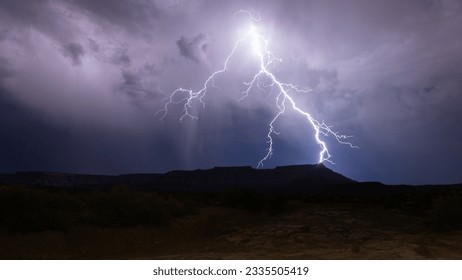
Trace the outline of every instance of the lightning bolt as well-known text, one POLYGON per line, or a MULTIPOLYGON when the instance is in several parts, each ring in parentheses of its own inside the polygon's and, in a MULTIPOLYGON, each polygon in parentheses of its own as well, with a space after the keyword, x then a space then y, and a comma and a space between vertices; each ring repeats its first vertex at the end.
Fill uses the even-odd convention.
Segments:
MULTIPOLYGON (((293 93, 307 93, 312 90, 299 89, 297 85, 279 81, 276 77, 274 73, 269 70, 270 66, 278 62, 282 62, 282 59, 275 57, 269 49, 269 42, 258 30, 257 26, 252 23, 245 35, 237 40, 223 64, 222 68, 212 73, 205 81, 200 89, 196 91, 191 89, 179 88, 170 93, 163 108, 156 113, 162 113, 161 121, 168 115, 168 107, 173 104, 183 104, 183 114, 179 119, 180 123, 185 118, 198 119, 190 111, 194 101, 198 101, 205 108, 205 103, 203 99, 210 87, 215 87, 214 82, 215 77, 227 71, 229 63, 238 48, 246 43, 250 46, 255 55, 259 57, 259 69, 249 82, 243 82, 246 87, 238 101, 239 102, 243 100, 249 95, 252 88, 257 87, 263 90, 259 79, 265 77, 271 82, 264 87, 276 88, 278 90, 275 100, 277 111, 268 125, 266 154, 258 163, 257 168, 262 167, 264 162, 272 157, 274 150, 273 151, 274 136, 279 134, 275 128, 275 123, 286 111, 288 107, 306 118, 307 122, 314 130, 314 136, 316 143, 320 146, 319 159, 319 163, 326 161, 335 164, 332 160, 326 143, 320 138, 323 137, 333 136, 338 143, 346 145, 352 148, 359 148, 346 140, 351 137, 332 130, 332 127, 323 122, 318 121, 308 112, 301 109, 291 95, 293 93), (181 93, 186 97, 176 99, 181 93)), ((256 16, 245 10, 240 10, 234 15, 241 14, 246 14, 255 24, 261 21, 260 15, 256 16)))

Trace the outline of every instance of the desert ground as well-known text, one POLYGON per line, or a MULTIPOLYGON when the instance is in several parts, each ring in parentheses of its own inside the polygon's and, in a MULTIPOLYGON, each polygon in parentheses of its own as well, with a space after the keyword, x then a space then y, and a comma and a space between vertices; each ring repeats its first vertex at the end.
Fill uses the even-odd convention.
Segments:
POLYGON ((377 196, 278 194, 262 194, 239 190, 227 192, 194 194, 184 193, 160 193, 79 192, 19 189, 12 187, 0 187, 0 198, 3 202, 0 237, 0 259, 7 259, 462 259, 462 232, 459 221, 462 207, 459 193, 452 191, 396 194, 385 196, 377 196))

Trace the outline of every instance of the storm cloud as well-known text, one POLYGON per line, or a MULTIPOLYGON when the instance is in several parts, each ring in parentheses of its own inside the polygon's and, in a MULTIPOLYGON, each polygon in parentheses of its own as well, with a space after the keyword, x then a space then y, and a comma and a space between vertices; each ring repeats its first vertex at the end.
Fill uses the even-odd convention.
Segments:
POLYGON ((63 55, 70 58, 74 66, 77 66, 81 64, 81 57, 84 56, 84 51, 83 46, 77 43, 72 42, 63 46, 62 51, 63 55))
POLYGON ((208 45, 207 39, 206 35, 202 33, 192 38, 186 38, 182 36, 176 43, 179 49, 181 55, 196 62, 202 62, 206 60, 207 56, 206 54, 208 45))
POLYGON ((10 62, 6 58, 0 57, 0 79, 3 78, 13 77, 15 74, 15 72, 10 62))
MULTIPOLYGON (((275 113, 270 91, 254 89, 246 100, 237 102, 258 66, 255 56, 243 44, 229 63, 229 70, 216 78, 205 99, 207 106, 194 106, 191 110, 198 118, 179 121, 184 109, 181 95, 162 121, 163 109, 169 94, 178 88, 200 89, 208 75, 222 67, 235 42, 249 28, 249 15, 235 12, 244 9, 261 16, 261 22, 255 23, 268 41, 268 45, 281 62, 272 64, 271 69, 281 81, 293 83, 311 92, 293 96, 301 107, 342 133, 355 136, 350 140, 361 149, 351 149, 325 137, 335 163, 329 167, 356 180, 381 181, 387 183, 462 183, 462 175, 458 167, 462 159, 462 113, 459 108, 462 103, 462 39, 459 35, 462 24, 462 3, 457 0, 370 1, 366 0, 224 1, 199 0, 187 1, 149 0, 93 1, 47 0, 27 1, 5 0, 0 2, 0 113, 1 117, 0 172, 36 170, 115 174, 133 172, 159 172, 174 169, 190 169, 229 165, 255 165, 265 153, 268 122, 275 113)), ((288 164, 316 163, 319 149, 313 138, 313 132, 304 120, 289 110, 277 124, 279 134, 275 138, 274 156, 264 167, 288 164)))

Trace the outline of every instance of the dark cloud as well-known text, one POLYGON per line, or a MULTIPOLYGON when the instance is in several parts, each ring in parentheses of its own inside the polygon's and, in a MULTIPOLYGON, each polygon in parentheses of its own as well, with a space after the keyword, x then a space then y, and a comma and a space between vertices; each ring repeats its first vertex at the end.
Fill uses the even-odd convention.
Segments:
POLYGON ((73 65, 76 66, 81 65, 81 57, 83 57, 85 53, 83 46, 78 43, 72 42, 69 43, 64 45, 62 49, 62 52, 64 56, 70 58, 71 60, 73 65))
POLYGON ((0 33, 0 42, 5 39, 6 39, 8 34, 8 30, 4 29, 6 30, 1 30, 0 33))
POLYGON ((122 76, 123 80, 122 84, 120 88, 123 92, 130 96, 134 98, 138 98, 146 94, 146 90, 142 83, 141 77, 140 77, 134 73, 126 70, 122 70, 122 76))
POLYGON ((63 13, 61 2, 56 2, 48 0, 26 1, 2 0, 4 1, 0 1, 0 13, 2 20, 7 21, 7 26, 14 28, 17 32, 19 28, 34 29, 53 37, 59 41, 63 41, 70 37, 74 34, 75 30, 73 27, 68 24, 69 18, 69 13, 63 13))
POLYGON ((179 156, 173 156, 178 152, 170 146, 173 140, 163 136, 157 137, 152 129, 129 134, 106 127, 96 129, 77 123, 60 123, 55 120, 50 121, 39 111, 22 105, 20 101, 15 99, 7 89, 0 87, 0 135, 1 142, 0 149, 0 172, 35 171, 49 171, 100 174, 114 174, 142 172, 166 171, 182 164, 178 160, 179 156), (159 145, 166 147, 163 151, 156 151, 155 147, 159 145))
POLYGON ((16 75, 16 72, 11 64, 8 59, 1 57, 0 58, 0 79, 3 78, 7 78, 12 77, 16 75))
POLYGON ((46 170, 51 167, 50 163, 55 159, 54 147, 64 147, 65 143, 61 133, 56 130, 53 126, 43 119, 39 112, 21 105, 19 101, 14 98, 13 93, 0 86, 0 127, 1 125, 0 136, 1 141, 0 150, 2 157, 0 164, 1 172, 14 172, 20 170, 46 170))
POLYGON ((155 27, 158 19, 162 18, 162 13, 155 4, 155 1, 143 0, 123 0, 119 1, 103 0, 81 0, 77 1, 67 0, 66 1, 78 8, 82 9, 83 13, 89 15, 93 18, 100 24, 108 24, 115 25, 119 28, 131 33, 140 33, 145 35, 149 34, 147 27, 155 27))
POLYGON ((118 65, 121 65, 126 67, 130 65, 131 61, 131 60, 127 52, 128 52, 128 48, 124 48, 121 50, 113 56, 112 62, 118 65))
POLYGON ((89 50, 93 53, 93 55, 102 61, 126 68, 130 66, 131 62, 131 58, 129 54, 129 49, 127 44, 116 45, 111 43, 105 43, 107 44, 102 43, 90 38, 88 41, 88 46, 89 50))
POLYGON ((123 81, 119 87, 119 91, 123 92, 127 96, 137 105, 140 106, 144 103, 153 99, 159 96, 155 81, 150 82, 143 81, 143 78, 147 79, 146 76, 147 71, 142 67, 139 71, 135 72, 123 69, 121 71, 122 79, 123 81))
POLYGON ((138 86, 141 84, 141 80, 140 77, 139 77, 133 73, 128 71, 122 71, 122 76, 124 81, 123 84, 127 86, 138 86))
POLYGON ((179 49, 181 55, 198 63, 203 62, 207 59, 207 50, 209 43, 208 37, 202 33, 192 38, 187 38, 183 36, 178 40, 177 39, 176 43, 179 49))
POLYGON ((90 50, 96 53, 99 53, 101 49, 100 44, 99 44, 94 40, 90 38, 88 39, 88 43, 90 50))
MULTIPOLYGON (((156 64, 154 63, 145 63, 143 68, 145 69, 143 70, 150 74, 156 76, 162 73, 163 71, 163 69, 156 64)), ((165 65, 165 62, 164 63, 165 65)))

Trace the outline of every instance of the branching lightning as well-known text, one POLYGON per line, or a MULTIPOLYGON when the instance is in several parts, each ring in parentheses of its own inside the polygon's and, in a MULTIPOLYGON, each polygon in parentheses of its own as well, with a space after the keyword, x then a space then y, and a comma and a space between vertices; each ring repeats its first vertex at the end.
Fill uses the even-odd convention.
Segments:
MULTIPOLYGON (((252 78, 249 82, 244 82, 245 89, 238 101, 242 101, 249 95, 252 88, 256 87, 263 89, 259 82, 261 78, 265 77, 271 82, 264 87, 271 87, 272 90, 277 89, 277 94, 275 98, 275 104, 277 109, 276 113, 268 125, 267 142, 267 147, 265 156, 259 161, 257 167, 262 167, 264 162, 272 157, 273 152, 274 135, 280 134, 275 129, 275 122, 285 113, 287 108, 291 109, 305 117, 308 123, 314 130, 314 136, 316 143, 320 146, 319 159, 319 163, 326 161, 333 164, 327 145, 320 137, 333 136, 338 143, 346 145, 352 148, 359 148, 346 140, 351 137, 332 130, 332 127, 323 122, 318 121, 309 113, 301 109, 291 95, 293 93, 306 93, 312 90, 299 89, 297 85, 292 84, 279 81, 276 77, 274 73, 269 70, 270 66, 278 62, 282 62, 282 59, 275 57, 269 49, 269 42, 259 31, 256 25, 252 24, 244 35, 236 41, 228 56, 227 56, 221 69, 214 72, 207 78, 203 84, 202 88, 197 91, 191 89, 179 88, 172 92, 167 99, 163 108, 157 112, 162 114, 161 120, 164 119, 168 113, 168 107, 173 104, 183 104, 183 114, 179 119, 180 123, 185 118, 198 119, 190 112, 194 101, 199 101, 205 108, 205 103, 203 99, 210 87, 215 87, 214 82, 215 77, 227 71, 230 61, 239 47, 246 44, 251 47, 254 54, 258 56, 259 60, 259 70, 252 78), (185 97, 178 100, 174 98, 183 93, 185 97)), ((255 24, 261 21, 260 14, 256 17, 252 15, 249 11, 241 10, 235 14, 246 14, 255 24)))

